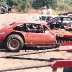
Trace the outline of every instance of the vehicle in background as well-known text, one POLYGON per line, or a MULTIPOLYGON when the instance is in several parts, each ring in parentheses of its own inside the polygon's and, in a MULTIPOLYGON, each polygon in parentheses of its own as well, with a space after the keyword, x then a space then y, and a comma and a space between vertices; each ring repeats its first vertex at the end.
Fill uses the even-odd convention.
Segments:
POLYGON ((12 7, 6 4, 4 5, 0 5, 0 14, 10 13, 12 8, 12 7))
POLYGON ((58 14, 59 15, 67 15, 72 14, 72 12, 67 12, 58 14))
POLYGON ((22 22, 15 22, 11 24, 7 27, 2 28, 0 31, 0 44, 1 44, 6 47, 7 50, 12 51, 18 51, 24 47, 37 47, 38 48, 42 47, 46 48, 44 47, 51 48, 59 46, 58 42, 57 44, 56 36, 49 30, 47 26, 47 22, 43 21, 24 21, 22 22))
MULTIPOLYGON (((47 23, 48 26, 56 36, 57 40, 57 42, 62 44, 63 45, 62 43, 67 42, 68 45, 68 42, 72 45, 70 42, 72 42, 72 34, 71 29, 68 28, 70 27, 72 23, 72 19, 70 17, 64 16, 59 16, 57 17, 56 17, 52 19, 47 22, 48 24, 47 23)), ((66 46, 66 43, 65 44, 66 46)))
POLYGON ((31 21, 32 20, 37 21, 48 21, 57 16, 51 15, 39 15, 32 17, 31 21))
POLYGON ((56 17, 49 21, 48 22, 48 26, 49 24, 51 29, 54 28, 52 29, 56 28, 54 29, 59 28, 64 29, 70 31, 71 31, 72 22, 72 18, 68 16, 62 16, 64 15, 56 17))
POLYGON ((42 15, 39 17, 41 21, 48 21, 52 19, 54 17, 50 15, 42 15))

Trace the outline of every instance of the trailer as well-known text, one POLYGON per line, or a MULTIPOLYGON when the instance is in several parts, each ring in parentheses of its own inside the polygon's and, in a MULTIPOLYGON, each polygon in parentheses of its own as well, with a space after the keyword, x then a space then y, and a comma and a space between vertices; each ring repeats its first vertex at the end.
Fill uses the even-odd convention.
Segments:
POLYGON ((72 72, 72 60, 56 60, 58 61, 54 61, 51 66, 52 68, 52 72, 56 72, 57 70, 57 68, 61 68, 64 67, 63 72, 72 72))

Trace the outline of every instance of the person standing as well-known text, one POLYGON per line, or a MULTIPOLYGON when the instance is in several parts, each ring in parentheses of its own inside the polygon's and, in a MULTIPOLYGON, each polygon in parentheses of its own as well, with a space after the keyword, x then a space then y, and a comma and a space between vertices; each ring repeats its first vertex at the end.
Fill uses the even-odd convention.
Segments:
POLYGON ((8 13, 8 8, 10 7, 6 4, 3 5, 3 6, 5 9, 5 13, 8 13))
POLYGON ((1 4, 0 7, 0 13, 1 15, 2 6, 1 4))
POLYGON ((51 7, 49 7, 48 12, 49 10, 49 12, 51 16, 53 11, 51 7))
POLYGON ((4 14, 5 13, 5 9, 1 4, 0 6, 0 14, 4 14))
POLYGON ((46 6, 45 6, 42 11, 41 14, 45 15, 49 15, 50 14, 46 6))

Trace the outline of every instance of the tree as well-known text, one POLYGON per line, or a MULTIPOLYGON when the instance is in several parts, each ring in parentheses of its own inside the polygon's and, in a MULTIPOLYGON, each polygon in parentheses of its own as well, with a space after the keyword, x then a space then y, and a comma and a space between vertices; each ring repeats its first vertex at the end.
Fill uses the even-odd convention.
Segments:
POLYGON ((64 11, 62 10, 67 11, 71 11, 72 9, 72 0, 0 0, 0 4, 4 5, 5 4, 7 3, 8 5, 13 7, 17 9, 17 10, 21 12, 21 11, 25 12, 29 9, 32 8, 36 9, 40 9, 45 6, 49 7, 47 8, 51 7, 51 8, 56 10, 60 10, 64 11))
POLYGON ((28 10, 28 9, 32 7, 32 0, 14 0, 15 5, 14 3, 14 5, 16 9, 17 7, 18 11, 23 11, 24 12, 28 10))
POLYGON ((72 0, 57 0, 57 5, 56 9, 59 10, 66 11, 70 11, 72 8, 72 3, 71 5, 72 1, 72 0))
POLYGON ((0 0, 0 3, 4 5, 7 3, 8 5, 15 8, 19 11, 23 11, 24 12, 28 10, 30 8, 32 8, 32 0, 0 0))

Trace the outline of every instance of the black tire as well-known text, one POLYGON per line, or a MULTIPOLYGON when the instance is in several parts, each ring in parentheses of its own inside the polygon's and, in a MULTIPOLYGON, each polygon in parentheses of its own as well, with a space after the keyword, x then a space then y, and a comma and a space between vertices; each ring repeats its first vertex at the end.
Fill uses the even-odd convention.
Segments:
POLYGON ((23 48, 24 42, 22 38, 20 38, 22 37, 16 34, 12 34, 14 35, 10 35, 7 39, 6 43, 7 51, 15 52, 21 50, 19 49, 23 48))

